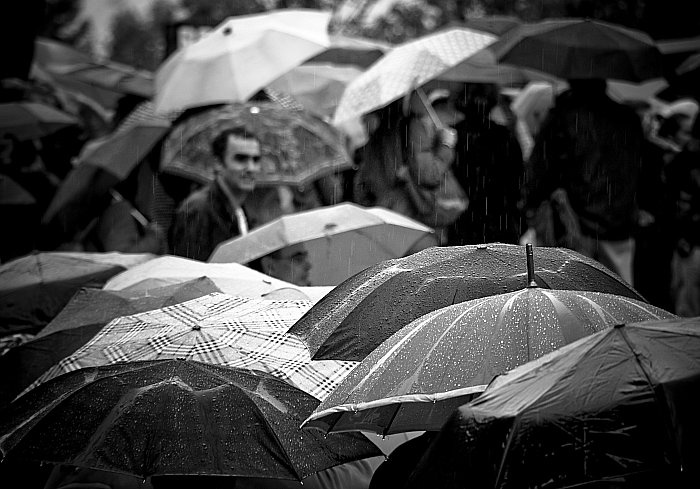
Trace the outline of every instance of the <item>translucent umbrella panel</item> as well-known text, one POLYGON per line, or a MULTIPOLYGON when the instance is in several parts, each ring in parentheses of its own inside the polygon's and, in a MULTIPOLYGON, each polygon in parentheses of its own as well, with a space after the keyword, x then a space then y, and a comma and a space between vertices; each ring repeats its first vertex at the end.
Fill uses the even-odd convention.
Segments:
POLYGON ((202 183, 207 183, 213 180, 218 161, 211 151, 211 143, 220 132, 235 127, 243 127, 261 140, 261 172, 256 183, 261 186, 288 185, 306 185, 323 176, 352 167, 352 160, 346 148, 344 138, 338 130, 308 112, 288 110, 272 102, 251 102, 243 104, 232 104, 206 110, 190 117, 175 125, 164 142, 161 159, 161 168, 163 172, 183 177, 202 183))

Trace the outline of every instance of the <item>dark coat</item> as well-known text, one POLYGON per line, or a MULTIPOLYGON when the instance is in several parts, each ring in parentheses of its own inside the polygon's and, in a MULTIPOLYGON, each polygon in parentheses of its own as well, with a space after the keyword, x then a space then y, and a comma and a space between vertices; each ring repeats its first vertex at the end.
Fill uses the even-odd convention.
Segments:
POLYGON ((219 243, 226 241, 241 234, 233 207, 220 187, 218 180, 194 192, 180 204, 175 213, 171 230, 170 239, 173 254, 202 261, 206 261, 219 243))

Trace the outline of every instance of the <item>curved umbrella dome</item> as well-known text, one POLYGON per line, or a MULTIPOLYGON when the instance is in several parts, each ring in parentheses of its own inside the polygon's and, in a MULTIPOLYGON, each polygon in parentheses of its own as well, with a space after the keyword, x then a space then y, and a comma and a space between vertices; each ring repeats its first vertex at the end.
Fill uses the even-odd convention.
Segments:
POLYGON ((493 378, 576 340, 623 322, 675 318, 673 314, 640 301, 610 294, 562 290, 551 290, 529 287, 519 291, 482 298, 446 307, 425 315, 398 331, 367 356, 324 401, 307 421, 307 425, 329 431, 367 429, 385 434, 406 431, 438 429, 452 410, 474 393, 482 392, 493 378), (403 416, 403 405, 414 405, 410 416, 403 416), (422 405, 426 413, 422 417, 416 405, 422 405))
MULTIPOLYGON (((493 243, 490 244, 430 248, 406 257, 383 262, 355 275, 339 285, 320 301, 291 328, 290 332, 300 337, 308 344, 315 359, 362 360, 384 340, 412 321, 427 313, 449 305, 492 295, 521 290, 528 285, 525 246, 493 243)), ((574 251, 563 248, 534 247, 534 271, 536 284, 542 288, 605 292, 644 301, 643 297, 621 278, 597 262, 574 251)))
POLYGON ((317 471, 353 460, 380 455, 379 449, 361 434, 326 437, 299 429, 300 422, 317 404, 317 400, 300 390, 263 372, 223 367, 188 360, 165 360, 145 362, 125 362, 108 366, 81 369, 58 378, 36 389, 13 404, 0 421, 0 448, 7 459, 30 459, 137 475, 144 478, 154 475, 202 474, 257 477, 299 480, 317 471))
POLYGON ((636 82, 663 76, 662 63, 662 55, 653 39, 643 32, 614 24, 595 20, 567 18, 568 19, 550 19, 535 23, 519 25, 509 30, 496 42, 489 46, 499 62, 527 67, 567 79, 611 78, 636 82))

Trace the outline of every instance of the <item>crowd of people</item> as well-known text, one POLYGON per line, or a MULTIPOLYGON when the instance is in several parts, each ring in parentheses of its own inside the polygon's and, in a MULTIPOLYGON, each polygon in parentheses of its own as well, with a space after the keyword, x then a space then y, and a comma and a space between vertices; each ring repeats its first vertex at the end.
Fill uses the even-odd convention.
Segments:
MULTIPOLYGON (((242 127, 225 130, 211 142, 211 151, 218 161, 217 177, 206 185, 159 171, 159 147, 155 148, 126 180, 118 182, 93 181, 93 187, 108 186, 111 190, 79 205, 90 210, 87 222, 70 206, 46 220, 46 212, 86 138, 89 127, 69 128, 45 138, 19 141, 12 133, 3 134, 2 173, 30 193, 36 203, 25 210, 31 214, 5 213, 5 226, 15 239, 3 241, 2 262, 39 249, 168 253, 205 261, 217 245, 285 214, 346 201, 366 206, 383 206, 415 219, 435 229, 434 239, 421 243, 421 247, 504 242, 568 247, 598 260, 633 285, 654 304, 685 316, 700 315, 699 179, 700 130, 696 120, 699 105, 693 98, 633 107, 615 101, 607 94, 605 80, 570 80, 561 94, 550 84, 547 98, 526 88, 509 100, 496 84, 475 83, 454 84, 425 93, 421 89, 363 117, 367 140, 353 151, 355 168, 327 176, 303 188, 288 186, 261 188, 255 185, 261 166, 261 138, 242 127), (534 92, 541 99, 528 110, 522 110, 534 92)), ((269 256, 250 265, 307 286, 309 264, 303 251, 290 257, 269 256)), ((176 125, 206 107, 181 114, 176 125)), ((111 127, 119 127, 118 113, 111 127)), ((22 96, 36 97, 29 89, 22 96)))
MULTIPOLYGON (((262 131, 232 118, 219 125, 227 109, 270 106, 283 111, 305 110, 290 95, 263 87, 244 104, 188 106, 169 114, 154 113, 156 98, 121 93, 119 103, 106 112, 60 86, 39 80, 1 79, 0 105, 39 103, 71 114, 75 122, 50 129, 40 125, 33 134, 20 124, 0 126, 0 222, 6 234, 0 242, 0 264, 37 252, 48 251, 110 252, 172 255, 202 262, 208 262, 222 243, 248 234, 282 216, 344 202, 387 209, 417 221, 423 237, 411 245, 405 256, 428 248, 501 243, 569 248, 596 260, 620 276, 653 305, 683 317, 700 317, 700 100, 683 94, 668 100, 652 97, 625 101, 612 95, 609 81, 602 78, 532 81, 522 86, 501 86, 496 83, 447 81, 438 77, 421 86, 411 85, 396 99, 356 119, 352 135, 341 123, 312 116, 337 139, 352 165, 338 166, 298 185, 263 182, 267 155, 284 152, 262 131), (152 123, 149 144, 109 156, 113 169, 87 158, 91 151, 140 122, 152 123), (213 121, 201 148, 183 135, 202 121, 213 121), (207 167, 197 178, 171 165, 173 155, 178 165, 207 167), (191 155, 210 155, 205 165, 191 155)), ((379 488, 408 485, 410 474, 439 435, 428 431, 405 434, 388 458, 376 457, 344 463, 307 476, 302 484, 311 487, 379 488)), ((26 474, 27 480, 46 488, 75 487, 299 487, 298 481, 190 474, 138 478, 85 467, 58 465, 26 474)), ((315 284, 309 242, 289 244, 245 263, 249 268, 292 284, 262 295, 265 299, 308 299, 301 289, 315 284)), ((0 355, 36 338, 19 333, 0 355)), ((346 296, 323 301, 321 309, 334 301, 348 310, 346 296)), ((435 305, 436 297, 416 295, 416 302, 435 305)), ((364 322, 378 314, 353 310, 364 322)), ((25 466, 5 464, 4 472, 23 471, 25 466)), ((531 247, 524 267, 534 274, 531 247)), ((390 302, 400 293, 413 298, 399 284, 390 302)), ((373 281, 394 277, 384 270, 373 281)), ((449 299, 456 303, 459 293, 450 289, 449 299)))

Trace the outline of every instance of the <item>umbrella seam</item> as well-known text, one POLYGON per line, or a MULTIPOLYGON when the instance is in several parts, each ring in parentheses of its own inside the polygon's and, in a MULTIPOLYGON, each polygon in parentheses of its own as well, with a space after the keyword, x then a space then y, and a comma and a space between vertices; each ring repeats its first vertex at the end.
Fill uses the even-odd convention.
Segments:
POLYGON ((665 412, 664 423, 666 430, 673 442, 674 454, 676 458, 676 462, 680 465, 683 458, 678 448, 678 440, 675 432, 669 424, 670 415, 668 402, 665 394, 657 392, 653 382, 640 358, 641 356, 636 350, 631 342, 623 325, 622 327, 615 327, 614 330, 618 332, 620 336, 634 356, 634 359, 642 372, 650 388, 652 395, 659 405, 663 407, 665 412))

